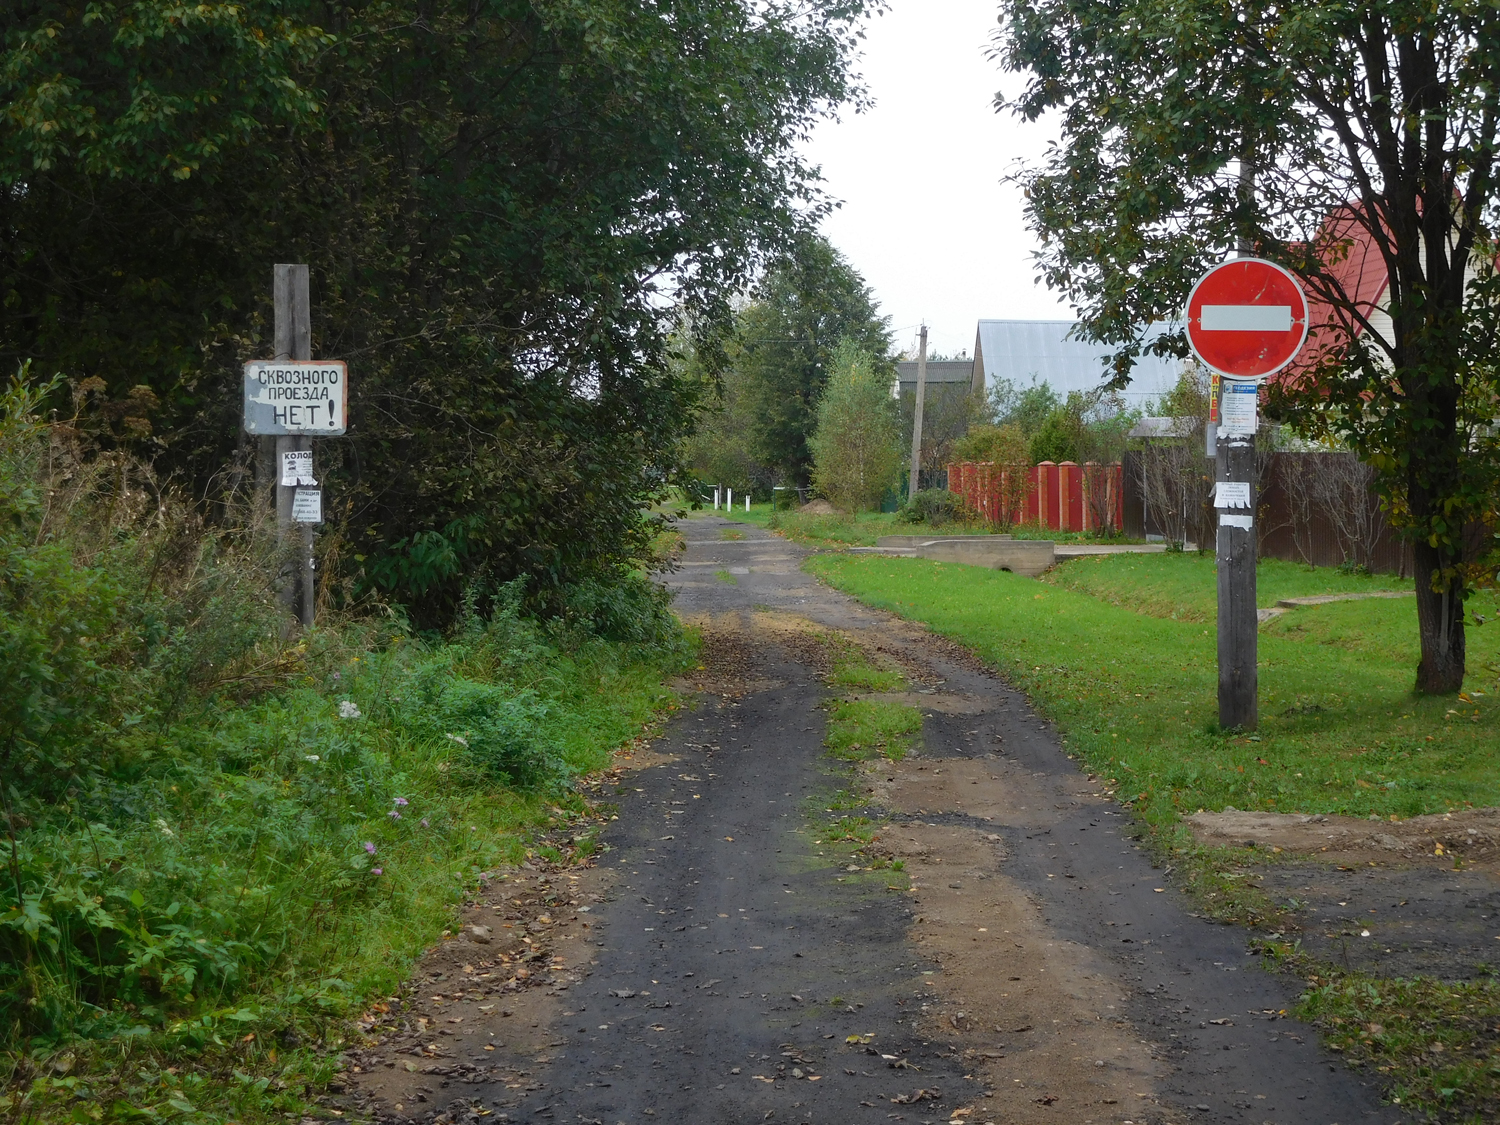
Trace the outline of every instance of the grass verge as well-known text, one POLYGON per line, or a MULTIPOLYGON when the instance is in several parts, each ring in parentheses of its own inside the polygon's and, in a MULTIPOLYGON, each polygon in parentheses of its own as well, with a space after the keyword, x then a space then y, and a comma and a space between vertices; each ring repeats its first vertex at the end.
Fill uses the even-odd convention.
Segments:
POLYGON ((252 1123, 317 1112, 312 1101, 337 1068, 336 1054, 350 1039, 348 1018, 395 991, 417 956, 443 932, 482 873, 544 851, 553 862, 582 861, 593 847, 593 833, 567 828, 591 820, 591 808, 569 779, 607 765, 611 751, 674 702, 662 679, 684 662, 682 645, 630 645, 544 627, 504 611, 443 644, 395 632, 325 634, 303 646, 284 686, 246 701, 211 697, 154 736, 149 752, 58 806, 29 805, 14 854, 26 909, 4 915, 9 967, 4 973, 0 1111, 13 1121, 252 1123))
MULTIPOLYGON (((821 515, 796 511, 773 511, 769 504, 753 505, 748 512, 740 508, 730 511, 695 513, 699 515, 721 515, 727 519, 776 531, 792 541, 833 549, 861 546, 874 546, 879 536, 896 534, 970 535, 999 533, 988 525, 951 524, 940 528, 900 522, 895 513, 860 512, 854 515, 842 514, 821 515)), ((1034 525, 1019 525, 1006 532, 1016 538, 1091 543, 1100 541, 1097 537, 1085 532, 1063 532, 1034 525)), ((1115 538, 1107 542, 1124 543, 1132 541, 1115 538)), ((683 512, 684 517, 691 518, 694 513, 683 512)))
MULTIPOLYGON (((1134 611, 1160 617, 1193 622, 1213 622, 1216 617, 1216 565, 1212 553, 1183 552, 1160 557, 1152 555, 1101 556, 1074 560, 1048 573, 1042 580, 1055 587, 1073 590, 1134 611)), ((1362 575, 1333 568, 1315 568, 1280 560, 1262 560, 1257 568, 1257 605, 1262 608, 1274 606, 1280 599, 1321 595, 1340 595, 1413 590, 1412 580, 1388 575, 1362 575)))
MULTIPOLYGON (((892 700, 851 698, 837 695, 829 702, 825 743, 830 757, 843 765, 835 771, 842 781, 857 778, 857 763, 881 756, 897 762, 921 743, 922 715, 917 708, 892 700)), ((889 888, 893 877, 905 888, 904 864, 878 842, 885 820, 872 814, 864 797, 847 787, 839 789, 827 804, 809 809, 818 842, 833 855, 835 864, 843 870, 839 880, 867 876, 883 879, 889 888)), ((908 685, 902 671, 887 659, 867 652, 848 637, 835 631, 817 634, 831 657, 827 681, 838 692, 899 692, 908 685)))

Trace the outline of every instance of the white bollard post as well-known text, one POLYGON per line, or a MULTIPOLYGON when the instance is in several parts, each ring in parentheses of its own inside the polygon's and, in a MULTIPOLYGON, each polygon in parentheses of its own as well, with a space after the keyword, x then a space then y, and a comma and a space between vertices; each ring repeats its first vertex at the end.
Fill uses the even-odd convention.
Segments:
POLYGON ((748 493, 745 498, 745 507, 744 509, 747 514, 750 510, 751 499, 748 493))
POLYGON ((713 507, 716 512, 719 509, 721 496, 721 488, 718 484, 714 486, 713 501, 713 507))
POLYGON ((725 507, 726 512, 732 510, 733 502, 733 492, 732 487, 727 489, 727 499, 725 507))

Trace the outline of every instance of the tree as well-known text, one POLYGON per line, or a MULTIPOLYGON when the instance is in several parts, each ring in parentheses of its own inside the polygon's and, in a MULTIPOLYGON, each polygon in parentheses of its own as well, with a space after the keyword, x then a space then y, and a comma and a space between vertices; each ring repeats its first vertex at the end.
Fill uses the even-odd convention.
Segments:
POLYGON ((260 0, 187 6, 173 0, 15 0, 0 18, 0 361, 34 356, 40 373, 101 380, 111 401, 145 383, 160 401, 149 442, 159 467, 211 502, 223 499, 254 457, 238 436, 238 364, 268 352, 270 265, 288 260, 311 264, 315 354, 349 359, 354 390, 349 437, 319 445, 334 522, 365 581, 435 623, 453 611, 466 584, 527 576, 543 601, 579 581, 608 580, 648 557, 651 528, 640 503, 671 480, 703 386, 665 361, 671 328, 689 322, 712 367, 732 321, 730 300, 816 221, 826 206, 797 145, 815 121, 862 95, 849 69, 866 0, 735 2, 596 0, 260 0))
MULTIPOLYGON (((1006 0, 995 49, 1005 67, 1026 76, 1019 96, 997 103, 1031 120, 1056 113, 1063 139, 1025 179, 1030 223, 1043 238, 1042 276, 1079 305, 1091 338, 1117 345, 1115 376, 1123 383, 1141 346, 1138 326, 1174 316, 1202 270, 1242 243, 1293 270, 1328 311, 1315 338, 1309 377, 1281 382, 1275 391, 1286 418, 1308 435, 1340 437, 1372 465, 1394 522, 1414 548, 1421 652, 1416 687, 1435 694, 1459 690, 1465 669, 1464 600, 1477 583, 1493 578, 1492 548, 1470 532, 1495 518, 1500 469, 1494 418, 1500 375, 1493 345, 1500 312, 1489 231, 1497 213, 1495 149, 1500 120, 1500 10, 1448 0, 1369 0, 1359 3, 1175 0, 1006 0), (1367 245, 1389 274, 1387 331, 1356 282, 1367 245)), ((1181 335, 1163 337, 1157 349, 1186 354, 1181 335)))
POLYGON ((988 391, 988 405, 995 422, 1000 425, 1015 424, 1028 439, 1038 432, 1049 415, 1063 402, 1047 381, 1037 382, 1033 376, 1033 382, 1024 388, 1011 379, 996 378, 988 391))
POLYGON ((843 340, 851 341, 867 357, 872 372, 893 383, 895 376, 887 318, 880 316, 870 289, 850 264, 821 236, 800 239, 791 252, 765 275, 751 302, 739 316, 727 378, 742 381, 751 413, 757 460, 782 484, 808 484, 813 461, 810 441, 834 352, 843 340))
POLYGON ((960 462, 991 463, 1000 474, 997 490, 997 522, 1005 529, 1025 520, 1025 505, 1035 489, 1030 474, 1035 464, 1030 455, 1030 443, 1019 425, 1009 422, 1001 425, 981 424, 973 427, 954 446, 954 457, 960 462))
POLYGON ((902 465, 902 440, 897 403, 891 395, 891 381, 859 340, 845 338, 831 356, 828 381, 817 407, 817 427, 809 442, 814 460, 812 479, 815 487, 839 509, 853 513, 876 506, 899 476, 902 465))

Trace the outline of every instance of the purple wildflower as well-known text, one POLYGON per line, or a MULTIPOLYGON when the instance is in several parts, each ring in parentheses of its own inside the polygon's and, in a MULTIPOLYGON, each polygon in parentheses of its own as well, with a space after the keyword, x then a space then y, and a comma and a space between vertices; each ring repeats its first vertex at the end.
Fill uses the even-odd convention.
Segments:
POLYGON ((425 828, 430 827, 428 818, 423 817, 420 822, 421 826, 425 828))
POLYGON ((373 842, 365 842, 363 846, 366 852, 371 855, 376 854, 377 849, 373 842))
POLYGON ((398 810, 391 810, 388 814, 389 817, 394 820, 402 819, 401 814, 398 810))
POLYGON ((408 800, 398 796, 393 799, 394 804, 399 807, 403 807, 408 805, 408 800))
POLYGON ((372 874, 378 876, 383 875, 383 869, 380 867, 372 868, 372 874))

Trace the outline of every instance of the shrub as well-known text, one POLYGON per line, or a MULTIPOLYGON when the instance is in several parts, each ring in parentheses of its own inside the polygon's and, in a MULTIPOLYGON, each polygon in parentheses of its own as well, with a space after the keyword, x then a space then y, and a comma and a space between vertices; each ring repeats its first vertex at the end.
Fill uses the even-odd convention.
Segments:
POLYGON ((961 495, 944 489, 928 489, 917 491, 897 513, 897 521, 909 524, 922 524, 939 527, 952 523, 970 521, 972 515, 961 495))

